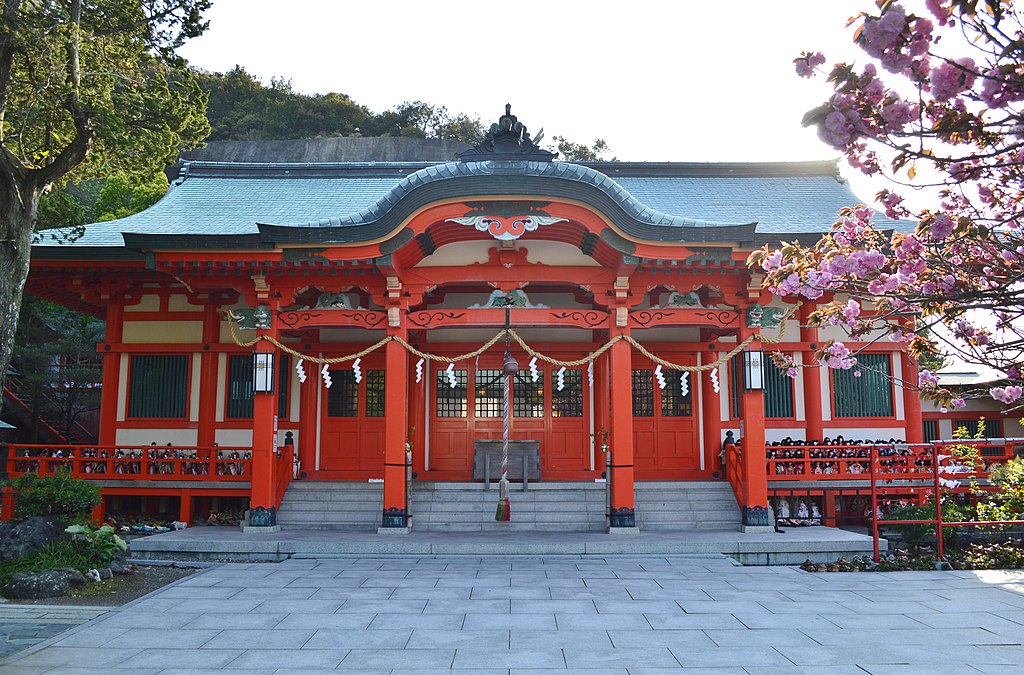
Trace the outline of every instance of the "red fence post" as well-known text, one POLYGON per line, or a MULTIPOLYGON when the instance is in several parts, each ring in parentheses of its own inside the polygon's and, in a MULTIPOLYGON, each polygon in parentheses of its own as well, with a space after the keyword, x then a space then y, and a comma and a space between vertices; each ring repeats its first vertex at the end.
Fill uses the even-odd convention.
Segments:
POLYGON ((879 534, 877 512, 877 490, 876 477, 877 447, 872 446, 869 451, 870 481, 870 494, 871 498, 870 515, 872 523, 873 551, 873 559, 877 564, 880 560, 880 551, 879 534))
POLYGON ((931 446, 932 454, 932 468, 934 487, 934 494, 936 513, 937 547, 937 553, 938 561, 944 561, 944 555, 943 528, 941 505, 941 485, 939 471, 938 446, 934 444, 931 446))
POLYGON ((6 522, 10 522, 14 520, 14 516, 16 495, 16 491, 14 488, 5 486, 0 491, 3 495, 0 495, 0 521, 6 522))

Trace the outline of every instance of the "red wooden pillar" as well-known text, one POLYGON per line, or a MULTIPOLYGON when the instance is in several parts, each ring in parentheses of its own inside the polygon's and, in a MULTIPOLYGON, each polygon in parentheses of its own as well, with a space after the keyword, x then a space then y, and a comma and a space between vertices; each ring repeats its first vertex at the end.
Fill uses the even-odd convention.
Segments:
MULTIPOLYGON (((408 387, 408 355, 404 347, 394 340, 385 345, 386 364, 385 369, 385 414, 387 421, 384 437, 385 455, 382 529, 407 528, 409 520, 406 474, 406 457, 405 444, 409 434, 408 387)), ((389 334, 405 338, 405 328, 389 329, 389 334)))
MULTIPOLYGON (((636 526, 635 513, 633 425, 631 347, 625 340, 619 340, 608 350, 611 421, 609 445, 611 449, 612 510, 610 516, 610 527, 615 528, 631 528, 636 526)), ((612 335, 627 333, 627 329, 613 329, 612 335)))
MULTIPOLYGON (((705 466, 714 472, 716 479, 725 475, 722 457, 721 416, 721 399, 720 392, 715 391, 710 378, 710 371, 700 371, 691 374, 691 386, 694 379, 699 379, 700 383, 702 414, 702 433, 704 441, 705 466)), ((701 365, 713 363, 718 359, 718 351, 705 351, 701 353, 701 365)))
POLYGON ((610 447, 609 432, 611 426, 610 415, 610 402, 609 398, 610 386, 608 375, 608 358, 597 358, 593 363, 593 373, 594 427, 594 450, 595 454, 594 469, 608 478, 605 454, 602 446, 606 444, 610 447))
POLYGON ((211 447, 216 439, 216 405, 218 390, 218 353, 210 349, 220 341, 220 319, 216 305, 208 304, 204 306, 203 341, 203 349, 200 373, 200 398, 197 443, 200 447, 211 447))
MULTIPOLYGON (((277 394, 276 386, 272 392, 254 392, 251 491, 249 526, 276 526, 276 493, 274 481, 275 477, 275 422, 277 410, 277 394)), ((271 343, 262 339, 255 347, 256 353, 275 353, 275 348, 271 343)), ((258 329, 258 335, 277 337, 277 329, 258 329)), ((275 385, 277 377, 273 377, 275 385)))
POLYGON ((924 442, 922 412, 920 394, 912 385, 918 381, 918 365, 915 359, 905 352, 901 352, 902 364, 902 379, 912 386, 902 386, 906 429, 906 439, 908 443, 917 444, 924 442))
MULTIPOLYGON (((315 363, 304 363, 303 368, 307 374, 307 381, 297 384, 300 399, 299 432, 299 444, 297 449, 299 460, 299 473, 297 478, 301 479, 311 472, 316 470, 318 403, 318 390, 322 386, 319 376, 320 365, 315 363)), ((310 353, 311 344, 306 344, 306 353, 310 353)))
MULTIPOLYGON (((98 438, 100 445, 114 445, 116 441, 118 400, 120 395, 127 396, 127 392, 119 392, 120 380, 120 367, 122 355, 118 352, 105 352, 103 363, 103 384, 100 406, 100 424, 98 438)), ((118 302, 111 301, 107 306, 105 339, 107 344, 117 344, 122 342, 123 334, 123 305, 118 302)))
MULTIPOLYGON (((741 466, 744 473, 745 495, 742 518, 744 528, 752 527, 771 526, 768 510, 767 474, 765 466, 765 426, 763 390, 747 390, 744 377, 744 388, 741 394, 741 417, 743 425, 741 447, 742 453, 741 466)), ((745 325, 745 308, 743 308, 738 333, 739 343, 745 340, 754 332, 745 325)), ((761 349, 760 343, 755 341, 747 347, 747 351, 756 351, 761 349)), ((743 352, 739 356, 738 368, 744 368, 743 352)))
MULTIPOLYGON (((815 347, 802 352, 802 363, 804 407, 806 426, 806 433, 805 440, 821 440, 824 435, 823 429, 822 394, 820 375, 820 369, 816 367, 809 367, 816 359, 814 351, 815 347)), ((808 325, 809 316, 817 308, 812 303, 806 302, 799 308, 800 340, 806 345, 816 345, 818 340, 818 328, 808 325)))

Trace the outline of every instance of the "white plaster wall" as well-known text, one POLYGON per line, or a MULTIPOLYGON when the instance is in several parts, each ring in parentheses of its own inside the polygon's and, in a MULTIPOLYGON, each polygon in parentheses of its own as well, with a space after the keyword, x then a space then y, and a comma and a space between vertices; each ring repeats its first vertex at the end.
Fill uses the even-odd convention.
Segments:
MULTIPOLYGON (((289 401, 289 420, 296 422, 300 421, 301 409, 301 390, 302 384, 299 380, 297 371, 295 370, 296 358, 292 356, 291 363, 291 374, 289 391, 291 397, 289 401)), ((307 373, 307 379, 312 367, 317 364, 305 364, 303 366, 307 373)))
MULTIPOLYGON (((193 354, 191 361, 191 383, 189 401, 189 420, 196 423, 199 419, 201 381, 201 366, 203 354, 193 354)), ((207 354, 206 357, 209 358, 213 356, 207 354)))
POLYGON ((832 417, 831 412, 832 407, 831 402, 832 394, 830 388, 829 368, 825 367, 817 368, 821 391, 822 403, 822 417, 823 421, 831 421, 832 417))
POLYGON ((939 439, 949 439, 953 438, 953 424, 951 419, 946 418, 938 420, 938 435, 939 439))
MULTIPOLYGON (((374 343, 385 337, 386 332, 382 330, 348 329, 346 328, 327 328, 321 330, 320 334, 322 343, 374 343)), ((379 354, 383 354, 383 349, 382 347, 379 354)), ((346 353, 350 350, 342 349, 346 353)))
POLYGON ((891 438, 902 439, 906 439, 906 430, 902 427, 862 427, 831 427, 824 430, 824 435, 832 439, 841 434, 845 439, 854 440, 864 440, 887 439, 891 438))
MULTIPOLYGON (((434 329, 427 331, 427 344, 456 343, 463 343, 476 347, 492 338, 499 329, 495 327, 480 329, 434 329)), ((571 328, 517 328, 516 332, 529 343, 562 342, 591 342, 591 330, 571 328)), ((501 350, 497 344, 492 350, 501 350)))
POLYGON ((1005 419, 1003 422, 1003 432, 1006 438, 1024 438, 1024 425, 1021 424, 1021 419, 1005 419))
POLYGON ((895 415, 897 420, 905 420, 905 414, 903 389, 898 383, 902 382, 903 378, 903 367, 901 355, 898 351, 890 354, 890 359, 892 366, 893 380, 897 385, 893 387, 894 404, 895 415))
POLYGON ((765 438, 767 443, 779 441, 787 437, 797 440, 805 439, 806 433, 804 429, 800 428, 766 428, 765 433, 765 438))
POLYGON ((189 446, 196 446, 198 430, 194 429, 175 429, 171 428, 163 429, 153 428, 155 429, 117 429, 116 444, 121 445, 142 447, 149 446, 155 441, 159 447, 170 443, 174 445, 189 446))
POLYGON ((700 331, 699 327, 660 327, 662 328, 637 329, 632 332, 633 337, 642 344, 651 343, 694 343, 691 345, 683 345, 688 347, 699 348, 706 347, 706 343, 699 343, 700 331))
POLYGON ((171 295, 168 299, 168 308, 170 312, 195 311, 204 309, 201 305, 197 305, 190 303, 186 295, 171 295))
POLYGON ((805 377, 818 377, 813 369, 809 372, 800 367, 803 363, 803 354, 800 352, 793 354, 794 362, 798 368, 798 373, 793 384, 794 400, 794 413, 796 421, 806 421, 805 396, 805 377))
POLYGON ((129 354, 121 354, 120 358, 117 405, 117 421, 124 421, 126 418, 126 411, 127 405, 129 354))
MULTIPOLYGON (((418 267, 464 266, 476 263, 484 264, 488 261, 491 249, 496 248, 496 241, 472 241, 470 242, 457 242, 441 246, 432 254, 415 266, 418 267)), ((530 241, 515 244, 517 249, 527 249, 527 262, 549 264, 562 266, 566 265, 596 267, 600 265, 597 261, 581 252, 577 247, 563 242, 543 241, 530 241)))
POLYGON ((215 441, 219 446, 234 447, 252 447, 252 429, 217 429, 215 432, 215 441))
POLYGON ((125 313, 136 312, 159 311, 160 303, 160 298, 156 295, 144 295, 137 304, 131 305, 126 305, 124 309, 125 313))
POLYGON ((123 343, 164 343, 185 344, 202 342, 202 329, 203 325, 201 321, 167 321, 151 322, 125 321, 123 325, 123 343))
MULTIPOLYGON (((720 385, 719 399, 720 403, 720 418, 723 423, 728 424, 730 417, 730 412, 729 408, 730 404, 730 384, 728 376, 728 364, 727 362, 720 365, 718 369, 718 377, 720 385)), ((724 356, 726 352, 717 352, 716 360, 720 359, 724 356)), ((710 377, 710 371, 703 376, 710 377)), ((723 439, 724 437, 724 428, 723 430, 723 439)))
POLYGON ((216 406, 215 419, 218 423, 224 421, 226 401, 226 391, 227 371, 228 355, 225 353, 219 353, 217 357, 216 398, 216 406))

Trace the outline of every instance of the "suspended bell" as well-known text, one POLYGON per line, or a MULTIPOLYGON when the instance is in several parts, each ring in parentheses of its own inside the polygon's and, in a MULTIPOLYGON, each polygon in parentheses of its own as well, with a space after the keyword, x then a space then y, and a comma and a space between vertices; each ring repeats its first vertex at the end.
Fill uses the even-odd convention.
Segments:
POLYGON ((506 375, 514 375, 520 370, 517 362, 510 352, 506 352, 504 358, 502 369, 502 372, 506 375))

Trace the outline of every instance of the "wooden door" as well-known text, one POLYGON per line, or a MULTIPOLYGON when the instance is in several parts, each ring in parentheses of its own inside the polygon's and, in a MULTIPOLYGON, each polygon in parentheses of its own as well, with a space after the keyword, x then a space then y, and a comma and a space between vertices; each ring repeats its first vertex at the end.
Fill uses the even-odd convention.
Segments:
MULTIPOLYGON (((661 387, 657 379, 654 366, 643 360, 635 359, 632 373, 633 405, 634 458, 636 477, 641 480, 673 480, 705 477, 700 465, 697 400, 693 375, 666 369, 661 372, 666 386, 661 387)), ((696 364, 693 355, 673 355, 670 360, 685 365, 696 364)))
POLYGON ((354 371, 350 367, 330 369, 332 384, 323 399, 320 451, 320 472, 334 478, 347 479, 382 478, 384 465, 385 394, 385 371, 380 367, 363 369, 361 381, 357 382, 354 371))

